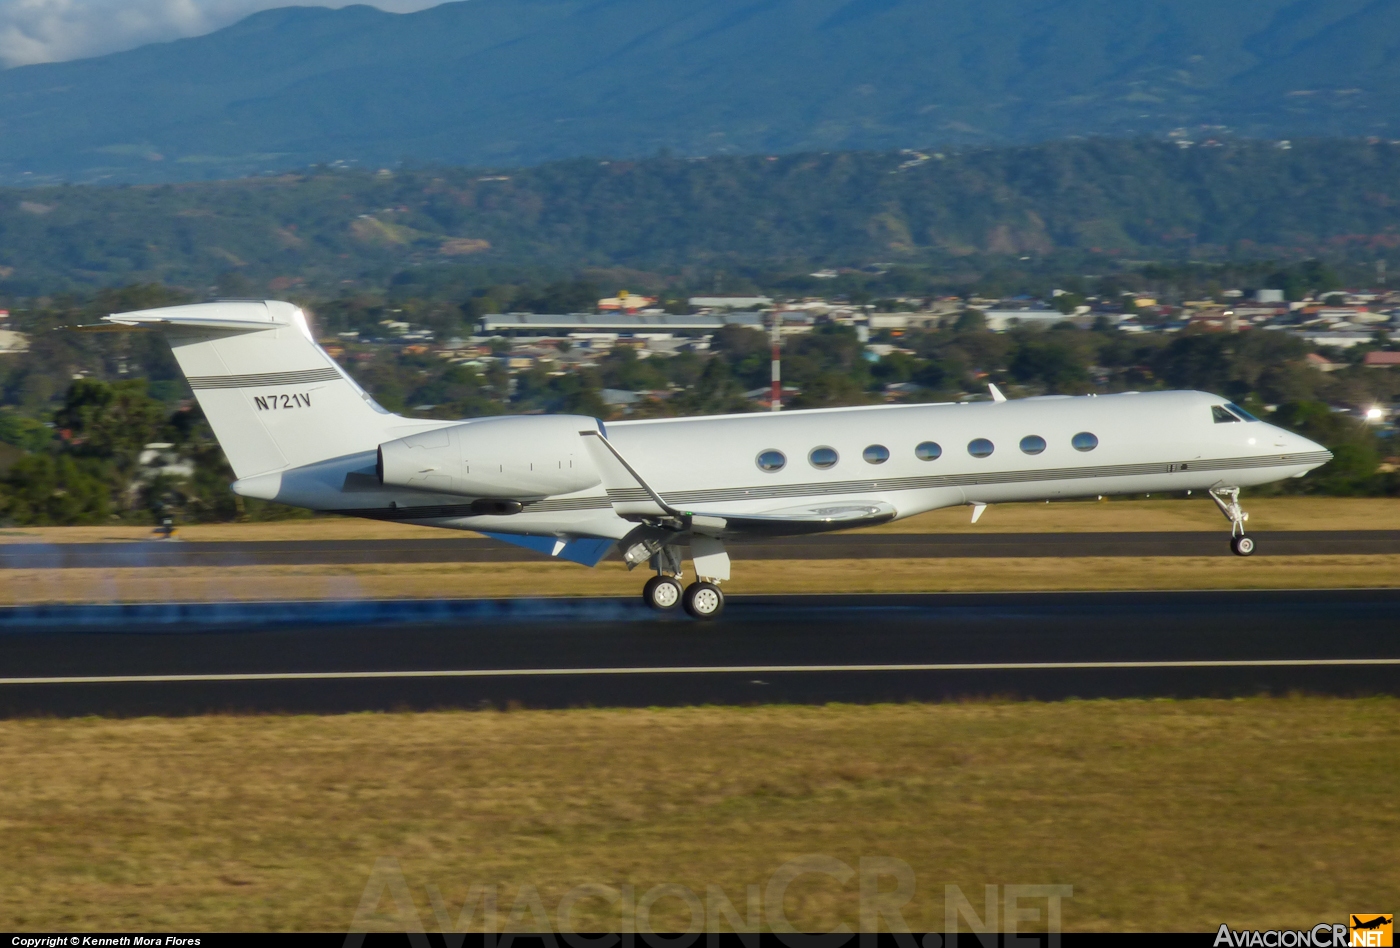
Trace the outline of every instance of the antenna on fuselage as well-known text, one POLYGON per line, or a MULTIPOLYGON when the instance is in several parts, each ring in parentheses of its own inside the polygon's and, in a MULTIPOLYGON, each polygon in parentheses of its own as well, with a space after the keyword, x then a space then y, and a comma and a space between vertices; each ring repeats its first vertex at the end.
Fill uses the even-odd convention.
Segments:
POLYGON ((1006 402, 1007 400, 1005 396, 995 385, 989 383, 989 389, 993 402, 1006 402))

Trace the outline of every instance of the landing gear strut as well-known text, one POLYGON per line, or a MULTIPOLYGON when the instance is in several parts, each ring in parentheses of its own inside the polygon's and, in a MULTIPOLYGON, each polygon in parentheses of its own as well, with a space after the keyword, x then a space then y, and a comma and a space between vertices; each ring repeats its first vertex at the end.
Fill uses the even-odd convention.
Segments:
POLYGON ((1231 525, 1231 549, 1234 554, 1240 556, 1251 556, 1255 550, 1255 541, 1246 535, 1244 525, 1250 516, 1239 506, 1239 487, 1218 487, 1210 489, 1209 494, 1231 525))

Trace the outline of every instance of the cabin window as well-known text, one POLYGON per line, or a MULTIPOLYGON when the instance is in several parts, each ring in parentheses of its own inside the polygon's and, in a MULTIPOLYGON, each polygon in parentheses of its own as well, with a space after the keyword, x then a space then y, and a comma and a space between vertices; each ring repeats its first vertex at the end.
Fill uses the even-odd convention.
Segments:
POLYGON ((1099 442, 1098 438, 1093 434, 1089 432, 1080 432, 1073 436, 1071 443, 1076 450, 1083 452, 1088 452, 1093 450, 1098 446, 1099 442))
POLYGON ((863 458, 867 463, 874 464, 879 464, 883 463, 889 459, 890 453, 887 447, 878 444, 874 444, 867 447, 863 452, 863 458))
POLYGON ((1239 417, 1246 422, 1256 422, 1260 420, 1236 404, 1232 403, 1228 403, 1225 407, 1232 413, 1239 417))
POLYGON ((979 438, 971 441, 968 445, 968 451, 971 456, 978 458, 984 458, 990 456, 994 450, 994 446, 992 442, 983 438, 979 438))
POLYGON ((941 455, 942 451, 941 447, 937 442, 927 441, 916 446, 916 455, 920 460, 927 461, 937 460, 941 455))
POLYGON ((825 446, 813 449, 809 454, 809 463, 814 467, 820 469, 828 469, 834 466, 839 460, 839 455, 833 448, 825 446))
POLYGON ((762 452, 757 456, 756 463, 761 470, 772 473, 782 470, 786 463, 786 457, 782 452, 774 449, 770 449, 762 452))
POLYGON ((1222 405, 1212 405, 1211 410, 1214 423, 1238 423, 1241 419, 1229 411, 1222 405))
POLYGON ((1034 435, 1029 435, 1021 439, 1019 446, 1023 453, 1030 455, 1037 455, 1043 452, 1046 448, 1046 442, 1044 438, 1034 435))

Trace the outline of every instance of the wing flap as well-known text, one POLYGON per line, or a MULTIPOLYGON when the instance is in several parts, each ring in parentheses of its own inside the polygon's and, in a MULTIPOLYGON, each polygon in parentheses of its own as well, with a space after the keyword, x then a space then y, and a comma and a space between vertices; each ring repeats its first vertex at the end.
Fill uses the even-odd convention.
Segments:
POLYGON ((898 512, 893 505, 884 501, 827 501, 751 513, 732 514, 712 511, 691 515, 692 528, 695 533, 714 535, 759 534, 786 535, 821 532, 876 525, 894 519, 898 512))

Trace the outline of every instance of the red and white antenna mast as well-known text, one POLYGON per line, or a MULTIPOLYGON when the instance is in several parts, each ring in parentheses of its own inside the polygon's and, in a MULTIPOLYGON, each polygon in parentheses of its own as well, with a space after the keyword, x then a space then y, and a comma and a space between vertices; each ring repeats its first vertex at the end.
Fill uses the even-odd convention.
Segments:
POLYGON ((771 389, 770 410, 776 412, 781 410, 781 397, 780 336, 781 313, 776 306, 771 312, 771 338, 772 350, 771 373, 771 389))

